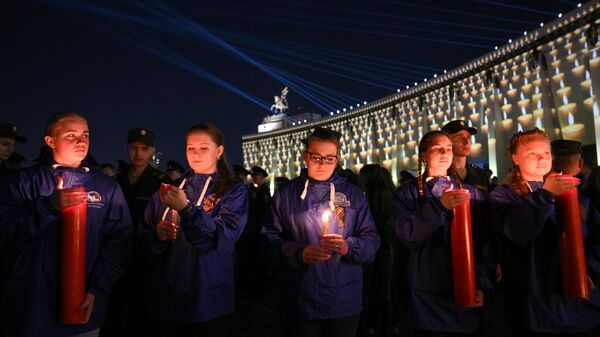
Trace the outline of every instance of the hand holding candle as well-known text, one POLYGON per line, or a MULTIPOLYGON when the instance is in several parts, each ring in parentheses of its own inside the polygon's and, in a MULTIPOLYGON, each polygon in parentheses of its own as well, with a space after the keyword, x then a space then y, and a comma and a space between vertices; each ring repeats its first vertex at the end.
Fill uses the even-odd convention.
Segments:
POLYGON ((169 240, 174 240, 177 238, 178 228, 177 224, 175 222, 168 220, 162 220, 157 224, 156 229, 158 238, 162 241, 169 240))
POLYGON ((580 181, 581 180, 569 174, 563 174, 554 172, 550 173, 546 179, 542 188, 550 192, 555 196, 557 196, 579 185, 580 181))
POLYGON ((342 235, 336 234, 327 234, 322 237, 320 243, 321 247, 326 250, 331 252, 335 252, 342 256, 346 255, 348 252, 348 244, 342 235))
POLYGON ((160 199, 162 203, 171 208, 175 210, 181 210, 187 205, 188 201, 184 191, 182 189, 172 185, 166 184, 162 184, 160 190, 160 199))

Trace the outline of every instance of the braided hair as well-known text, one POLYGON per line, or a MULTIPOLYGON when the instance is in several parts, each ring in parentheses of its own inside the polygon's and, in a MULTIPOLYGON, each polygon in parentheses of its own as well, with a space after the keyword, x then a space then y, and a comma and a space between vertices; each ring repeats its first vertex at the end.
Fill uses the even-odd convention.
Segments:
MULTIPOLYGON (((511 155, 515 155, 520 144, 525 141, 529 141, 535 139, 541 139, 549 142, 548 136, 545 131, 535 128, 530 130, 524 131, 520 131, 512 136, 510 140, 508 150, 511 155)), ((519 166, 513 163, 513 167, 511 169, 511 180, 510 184, 517 194, 521 196, 525 196, 530 193, 526 182, 522 175, 519 166)))
MULTIPOLYGON (((430 131, 423 136, 420 141, 418 147, 419 153, 417 173, 417 184, 419 199, 423 200, 424 196, 424 180, 422 172, 422 166, 424 162, 424 153, 429 149, 433 142, 435 138, 439 136, 443 136, 450 139, 447 133, 442 131, 430 131)), ((460 189, 464 188, 461 181, 452 165, 448 170, 447 175, 453 177, 460 189)))

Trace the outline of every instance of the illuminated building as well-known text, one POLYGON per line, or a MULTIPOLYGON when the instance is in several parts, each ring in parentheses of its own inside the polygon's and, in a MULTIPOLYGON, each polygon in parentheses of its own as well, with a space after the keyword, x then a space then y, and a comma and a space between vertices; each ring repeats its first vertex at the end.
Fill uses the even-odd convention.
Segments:
POLYGON ((448 120, 463 119, 480 131, 472 139, 471 161, 485 163, 498 177, 503 177, 512 164, 507 149, 507 142, 514 133, 536 127, 546 130, 551 139, 569 139, 581 141, 584 145, 597 143, 600 138, 600 111, 596 98, 600 90, 600 54, 598 39, 600 3, 593 1, 531 32, 526 32, 520 37, 466 64, 395 94, 342 113, 337 113, 324 118, 263 133, 243 136, 242 141, 245 168, 258 165, 272 173, 271 177, 282 176, 292 178, 298 175, 303 164, 301 141, 317 126, 332 128, 342 133, 340 162, 343 167, 358 171, 364 164, 378 163, 390 170, 396 183, 402 169, 417 169, 417 143, 425 132, 440 129, 448 120))

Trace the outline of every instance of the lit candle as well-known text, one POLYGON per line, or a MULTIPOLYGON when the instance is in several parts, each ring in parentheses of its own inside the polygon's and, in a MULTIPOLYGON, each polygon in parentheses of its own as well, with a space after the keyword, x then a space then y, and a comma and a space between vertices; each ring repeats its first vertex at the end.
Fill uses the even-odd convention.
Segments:
POLYGON ((329 219, 331 212, 330 210, 327 210, 323 212, 322 217, 322 235, 324 236, 328 234, 329 234, 329 219))
POLYGON ((562 128, 562 132, 565 139, 570 140, 575 140, 580 141, 584 133, 584 124, 580 123, 576 123, 575 124, 573 115, 569 113, 568 116, 568 125, 562 128))

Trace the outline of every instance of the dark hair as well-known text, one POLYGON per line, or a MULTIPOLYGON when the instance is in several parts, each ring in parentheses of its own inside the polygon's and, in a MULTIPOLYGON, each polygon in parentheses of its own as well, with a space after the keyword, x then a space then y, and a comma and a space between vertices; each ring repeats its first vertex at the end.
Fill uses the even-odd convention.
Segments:
MULTIPOLYGON (((545 140, 549 142, 549 139, 547 135, 544 131, 537 128, 533 128, 535 129, 525 131, 521 131, 513 135, 510 140, 508 149, 511 156, 512 155, 516 154, 519 145, 524 138, 540 138, 545 140)), ((511 170, 511 186, 519 196, 526 196, 529 192, 525 179, 522 176, 520 169, 518 165, 514 164, 511 170)))
MULTIPOLYGON (((442 131, 430 131, 423 136, 420 141, 418 147, 419 153, 417 175, 417 187, 420 200, 424 198, 423 185, 424 178, 422 172, 422 165, 424 162, 424 154, 430 147, 434 139, 439 136, 443 136, 448 138, 450 140, 448 134, 442 131)), ((461 190, 463 188, 462 183, 452 165, 448 168, 448 176, 452 176, 455 181, 458 185, 461 190)))
POLYGON ((315 134, 314 133, 304 140, 302 141, 304 142, 306 146, 305 150, 308 150, 309 147, 311 142, 316 141, 326 141, 331 142, 335 144, 338 152, 339 152, 340 148, 340 141, 335 134, 331 133, 327 133, 315 134))
POLYGON ((387 229, 380 228, 380 226, 385 226, 390 218, 392 213, 392 203, 394 188, 394 184, 391 175, 388 170, 376 164, 367 164, 361 168, 359 174, 361 186, 366 195, 366 197, 369 207, 379 231, 387 234, 387 229))
MULTIPOLYGON (((217 162, 217 170, 219 177, 215 190, 215 196, 217 200, 224 195, 224 194, 234 182, 234 179, 229 167, 228 161, 224 150, 217 162)), ((215 142, 217 146, 224 146, 224 135, 220 129, 211 124, 202 123, 195 125, 188 130, 186 134, 186 141, 189 134, 196 132, 203 132, 210 136, 211 139, 215 142)))
POLYGON ((77 117, 87 121, 87 119, 81 115, 75 112, 69 111, 60 111, 51 115, 48 119, 45 126, 45 135, 47 136, 51 136, 52 131, 55 126, 59 123, 61 119, 68 117, 77 117))

